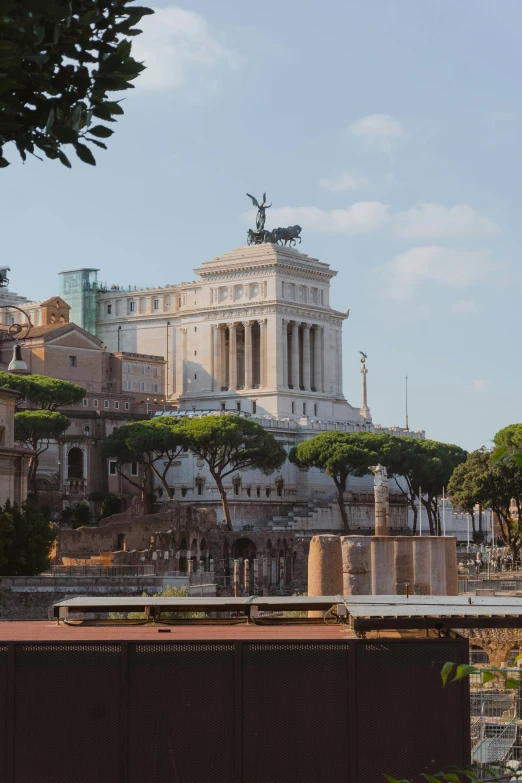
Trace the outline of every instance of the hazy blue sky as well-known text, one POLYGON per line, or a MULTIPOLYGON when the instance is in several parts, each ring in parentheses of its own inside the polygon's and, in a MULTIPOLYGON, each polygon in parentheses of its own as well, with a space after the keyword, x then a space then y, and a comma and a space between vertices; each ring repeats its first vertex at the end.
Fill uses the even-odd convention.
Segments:
POLYGON ((404 376, 410 378, 410 425, 432 437, 472 448, 487 444, 498 428, 520 419, 522 376, 520 357, 520 245, 522 158, 521 63, 522 4, 517 0, 289 0, 246 2, 242 0, 194 0, 184 7, 157 1, 158 14, 143 20, 135 52, 150 66, 127 93, 125 111, 106 152, 96 149, 96 169, 75 161, 71 172, 54 161, 15 163, 0 174, 0 206, 2 217, 2 262, 11 266, 11 289, 34 299, 58 293, 58 270, 89 265, 101 268, 100 278, 110 283, 152 285, 191 280, 193 266, 245 243, 249 204, 244 192, 266 193, 274 203, 267 225, 297 223, 303 226, 302 251, 331 264, 339 273, 333 284, 332 306, 352 310, 344 332, 344 389, 350 403, 360 405, 359 349, 368 353, 369 403, 375 423, 404 425, 404 376))

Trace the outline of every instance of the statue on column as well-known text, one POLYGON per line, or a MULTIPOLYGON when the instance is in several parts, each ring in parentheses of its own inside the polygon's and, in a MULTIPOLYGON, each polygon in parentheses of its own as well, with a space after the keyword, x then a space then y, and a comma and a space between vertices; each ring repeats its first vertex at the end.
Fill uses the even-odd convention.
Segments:
POLYGON ((374 490, 375 512, 375 536, 385 536, 389 535, 389 529, 388 525, 389 517, 389 490, 387 470, 385 466, 379 464, 374 466, 369 466, 369 470, 374 474, 374 490))

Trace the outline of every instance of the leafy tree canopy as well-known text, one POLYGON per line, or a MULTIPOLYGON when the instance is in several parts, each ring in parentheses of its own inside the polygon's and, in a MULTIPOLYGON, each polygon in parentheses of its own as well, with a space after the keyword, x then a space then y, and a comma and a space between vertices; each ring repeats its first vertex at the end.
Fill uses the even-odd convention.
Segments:
POLYGON ((503 538, 511 549, 515 561, 522 544, 522 470, 512 461, 495 461, 493 453, 485 449, 480 449, 469 454, 467 460, 456 468, 448 486, 448 491, 451 496, 453 505, 466 511, 478 504, 485 508, 490 508, 497 516, 503 538))
POLYGON ((150 472, 154 473, 162 484, 169 498, 173 498, 173 491, 167 482, 168 473, 174 460, 187 446, 187 438, 181 425, 178 421, 170 417, 156 417, 158 418, 130 423, 117 428, 103 443, 102 452, 105 457, 116 459, 120 474, 131 484, 140 488, 142 499, 146 499, 146 485, 150 472), (126 474, 122 472, 121 468, 125 463, 137 462, 143 466, 141 482, 134 481, 126 474))
POLYGON ((344 499, 344 494, 347 479, 350 474, 361 476, 368 472, 369 467, 380 463, 386 466, 394 460, 394 438, 386 435, 367 432, 363 433, 324 432, 300 444, 292 449, 289 456, 290 460, 300 467, 312 467, 324 469, 334 482, 338 493, 338 504, 345 529, 348 529, 348 519, 344 499))
POLYGON ((78 404, 86 396, 86 390, 77 384, 43 375, 17 375, 6 372, 0 372, 0 386, 18 391, 21 396, 17 403, 17 407, 27 402, 43 409, 52 410, 70 405, 78 404))
POLYGON ((48 449, 50 440, 56 440, 67 430, 71 423, 70 419, 58 412, 46 410, 26 410, 15 413, 14 420, 14 426, 15 440, 23 442, 26 446, 34 452, 31 456, 28 475, 28 482, 34 496, 37 496, 37 473, 40 455, 48 449))
POLYGON ((505 459, 513 459, 519 468, 522 468, 522 424, 512 424, 502 429, 495 435, 494 440, 495 445, 494 456, 494 460, 505 459))
POLYGON ((8 502, 0 510, 0 575, 19 576, 32 576, 40 573, 49 567, 50 555, 56 535, 55 531, 46 517, 34 504, 28 502, 19 507, 8 502))
POLYGON ((226 492, 222 481, 234 472, 256 468, 268 474, 280 468, 286 459, 286 452, 282 445, 268 432, 263 427, 252 420, 230 414, 216 416, 212 415, 183 421, 182 426, 189 450, 207 463, 210 472, 219 490, 225 519, 228 529, 232 529, 232 525, 226 492))
POLYGON ((37 150, 71 168, 71 164, 62 147, 71 144, 81 161, 95 166, 95 158, 87 143, 106 149, 104 140, 112 135, 113 129, 95 120, 111 123, 124 112, 119 102, 107 99, 110 92, 127 90, 133 87, 131 83, 145 67, 132 58, 130 37, 142 32, 135 26, 144 15, 153 13, 152 9, 136 6, 132 0, 14 0, 3 0, 0 12, 1 35, 0 42, 0 168, 10 165, 2 153, 6 142, 14 142, 23 161, 37 150))

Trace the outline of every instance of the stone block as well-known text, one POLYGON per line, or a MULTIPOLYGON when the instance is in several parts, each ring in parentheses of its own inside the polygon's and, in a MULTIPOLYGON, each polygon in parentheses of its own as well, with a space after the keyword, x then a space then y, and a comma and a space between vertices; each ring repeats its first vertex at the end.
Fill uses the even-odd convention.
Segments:
POLYGON ((343 575, 343 595, 366 595, 371 594, 371 554, 370 549, 371 539, 366 536, 343 536, 340 538, 341 546, 342 567, 343 575))

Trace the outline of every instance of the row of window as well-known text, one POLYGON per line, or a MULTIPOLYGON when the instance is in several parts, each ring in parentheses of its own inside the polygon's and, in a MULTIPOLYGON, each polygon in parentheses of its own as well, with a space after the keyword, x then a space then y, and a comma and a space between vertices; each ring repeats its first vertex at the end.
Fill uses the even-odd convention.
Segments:
MULTIPOLYGON (((130 462, 130 475, 136 478, 139 474, 139 467, 137 462, 130 462)), ((110 460, 109 463, 109 475, 117 475, 117 462, 110 460)))
MULTIPOLYGON (((123 388, 128 391, 137 390, 135 391, 145 392, 149 391, 145 382, 133 382, 128 380, 123 382, 123 388)), ((159 394, 160 392, 160 385, 157 383, 151 384, 152 388, 151 389, 152 393, 159 394)))
MULTIPOLYGON (((305 401, 302 404, 302 415, 305 416, 307 415, 308 405, 305 401)), ((316 416, 318 415, 318 404, 314 402, 313 407, 313 415, 316 416)), ((292 415, 296 413, 296 402, 292 401, 291 406, 292 415)))
MULTIPOLYGON (((116 411, 120 409, 120 401, 114 399, 113 403, 113 407, 116 411)), ((92 408, 99 408, 99 399, 92 399, 92 408)), ((103 409, 110 409, 110 400, 103 400, 103 409)), ((124 410, 129 412, 130 408, 130 402, 126 401, 124 403, 124 410)), ((89 404, 89 399, 84 397, 83 402, 83 406, 88 408, 89 404)))
POLYGON ((139 374, 143 375, 147 372, 148 375, 152 372, 153 377, 158 377, 159 373, 159 368, 155 366, 140 364, 133 362, 123 362, 123 374, 139 374))
MULTIPOLYGON (((137 312, 137 301, 131 300, 128 304, 128 312, 133 313, 137 312)), ((152 299, 152 311, 160 311, 160 299, 152 299)), ((106 315, 113 315, 113 307, 112 303, 106 303, 106 315)), ((170 305, 170 298, 166 299, 165 304, 168 308, 170 305)))

